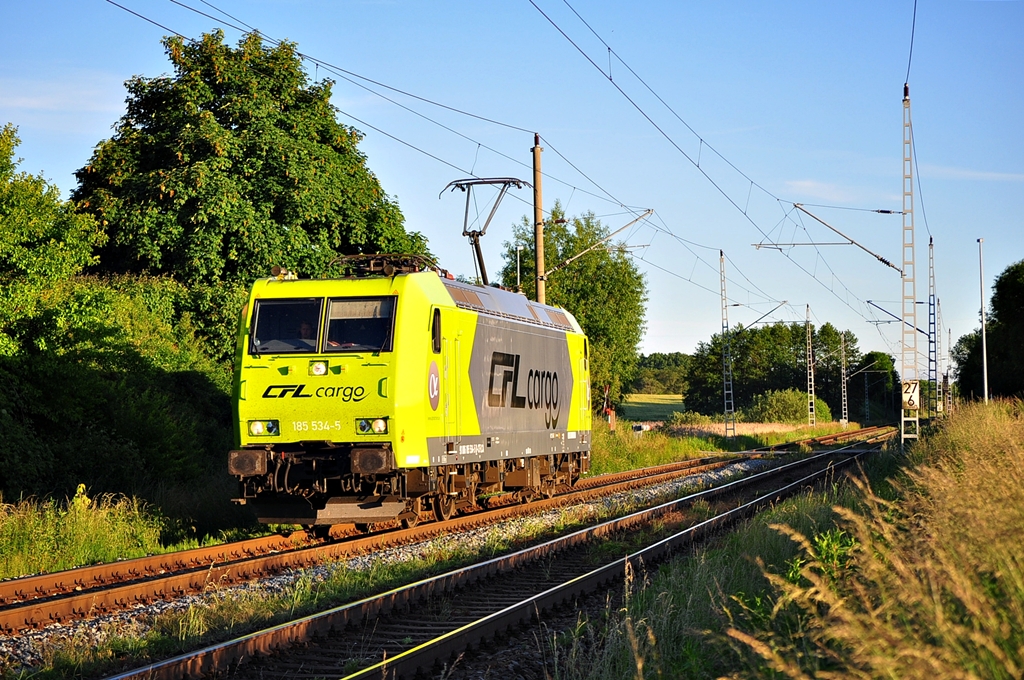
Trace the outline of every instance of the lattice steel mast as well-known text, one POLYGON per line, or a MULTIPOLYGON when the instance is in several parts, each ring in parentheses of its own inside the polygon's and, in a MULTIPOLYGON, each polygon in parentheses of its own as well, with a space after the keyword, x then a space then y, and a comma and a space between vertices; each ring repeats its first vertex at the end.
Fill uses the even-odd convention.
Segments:
POLYGON ((913 174, 911 113, 909 84, 905 82, 903 103, 904 119, 903 164, 903 218, 902 241, 902 334, 901 373, 903 400, 901 408, 901 449, 905 448, 906 440, 919 438, 918 406, 916 399, 919 394, 919 378, 917 362, 918 345, 916 315, 916 278, 915 255, 913 174))
MULTIPOLYGON (((949 383, 949 375, 950 361, 947 355, 946 368, 946 372, 943 379, 945 395, 946 395, 946 414, 951 416, 953 408, 953 397, 951 387, 949 383)), ((949 352, 952 348, 952 333, 951 329, 948 329, 948 340, 947 347, 949 352)))
POLYGON ((724 251, 720 250, 720 272, 721 294, 722 323, 723 363, 723 386, 725 437, 734 437, 736 433, 733 393, 733 379, 731 347, 727 309, 728 305, 726 290, 726 280, 724 256, 724 251))
POLYGON ((806 330, 807 379, 808 407, 808 424, 813 427, 816 423, 814 381, 814 368, 812 338, 812 328, 810 320, 810 309, 808 304, 806 308, 806 320, 805 324, 806 330))
POLYGON ((936 392, 936 414, 940 416, 945 414, 946 373, 947 365, 942 343, 943 327, 941 309, 941 302, 936 296, 936 315, 937 319, 936 340, 937 368, 937 381, 935 386, 936 392))
POLYGON ((935 283, 933 238, 929 236, 928 253, 929 262, 928 305, 928 374, 927 378, 929 387, 928 400, 928 418, 934 417, 937 412, 938 357, 937 352, 937 317, 935 283))
POLYGON ((845 333, 841 333, 841 384, 842 406, 842 413, 841 424, 845 430, 849 421, 848 412, 847 378, 845 348, 845 333))

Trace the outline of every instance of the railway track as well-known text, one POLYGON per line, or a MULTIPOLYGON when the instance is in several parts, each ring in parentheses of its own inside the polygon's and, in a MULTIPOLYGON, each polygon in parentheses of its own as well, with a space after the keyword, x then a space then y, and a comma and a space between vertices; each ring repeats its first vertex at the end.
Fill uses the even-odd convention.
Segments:
POLYGON ((403 530, 396 525, 367 534, 357 533, 351 525, 341 525, 337 540, 321 541, 300 530, 287 536, 272 536, 215 546, 8 580, 0 583, 0 632, 7 633, 106 614, 139 604, 204 592, 210 585, 229 586, 299 568, 304 568, 381 549, 426 540, 441 534, 463 531, 518 516, 633 489, 718 468, 748 457, 731 455, 710 457, 580 480, 573 489, 526 505, 510 505, 507 499, 497 499, 498 508, 473 508, 445 522, 434 522, 403 530))
POLYGON ((114 676, 110 680, 193 678, 212 675, 269 680, 293 676, 299 671, 304 677, 411 678, 451 659, 452 655, 530 619, 537 614, 621 580, 628 570, 666 558, 668 554, 782 497, 829 477, 875 447, 849 447, 816 455, 569 534, 517 552, 460 569, 198 651, 114 676), (629 555, 594 566, 595 552, 587 548, 594 542, 684 511, 697 500, 708 501, 716 510, 712 517, 696 522, 629 555))
POLYGON ((753 449, 754 453, 765 453, 798 450, 804 446, 832 446, 847 442, 858 441, 873 442, 891 436, 897 429, 892 425, 881 425, 868 427, 809 438, 802 439, 775 445, 753 449))

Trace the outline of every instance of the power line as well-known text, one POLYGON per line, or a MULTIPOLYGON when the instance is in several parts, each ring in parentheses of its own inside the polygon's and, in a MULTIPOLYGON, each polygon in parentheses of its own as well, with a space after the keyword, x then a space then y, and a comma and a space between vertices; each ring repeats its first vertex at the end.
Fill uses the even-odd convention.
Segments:
POLYGON ((109 3, 139 18, 183 39, 189 39, 183 35, 174 30, 124 6, 112 0, 105 0, 109 3))
POLYGON ((921 181, 921 177, 918 165, 918 155, 912 122, 911 120, 910 127, 911 146, 913 154, 914 168, 916 176, 918 188, 918 193, 917 198, 921 208, 922 216, 928 235, 932 236, 928 222, 924 202, 921 181))
POLYGON ((760 227, 747 213, 745 209, 741 208, 725 190, 721 188, 693 158, 688 154, 651 118, 649 114, 632 99, 601 67, 566 34, 564 30, 547 15, 533 0, 528 1, 591 65, 607 78, 612 85, 654 128, 716 188, 722 196, 741 212, 751 224, 767 238, 767 234, 760 227))
POLYGON ((911 68, 913 50, 914 38, 916 30, 916 18, 917 0, 915 0, 913 8, 912 28, 908 58, 907 75, 906 73, 905 83, 909 83, 909 79, 911 68))
MULTIPOLYGON (((617 60, 681 123, 698 139, 702 147, 705 146, 746 180, 768 195, 778 199, 774 194, 754 181, 741 170, 727 159, 698 134, 643 78, 626 62, 615 51, 590 25, 572 6, 567 0, 562 1, 608 50, 609 56, 614 55, 617 60)), ((610 67, 607 76, 611 81, 610 67)))
MULTIPOLYGON (((345 111, 335 109, 340 113, 381 134, 441 163, 468 175, 476 177, 472 171, 467 171, 452 163, 424 150, 417 146, 366 122, 345 111)), ((504 157, 525 167, 530 166, 487 146, 465 135, 407 107, 373 90, 342 76, 347 81, 398 106, 467 140, 484 147, 496 154, 504 157)), ((138 17, 193 44, 199 44, 196 40, 188 37, 160 23, 111 0, 106 1, 138 17)), ((220 23, 240 32, 245 33, 244 29, 176 0, 170 0, 173 4, 220 23)), ((210 7, 249 28, 262 39, 273 45, 280 45, 282 42, 264 34, 204 0, 200 0, 210 7)), ((324 65, 325 69, 330 71, 335 68, 328 64, 324 64, 299 52, 295 54, 304 60, 309 60, 318 65, 324 65)), ((571 187, 572 185, 558 178, 548 175, 548 178, 571 187)), ((528 205, 530 204, 520 197, 512 195, 514 199, 528 205)), ((489 120, 478 116, 473 116, 485 120, 489 120)), ((603 197, 594 195, 596 199, 603 197)), ((585 193, 591 193, 581 189, 585 193)))
MULTIPOLYGON (((399 93, 458 113, 520 131, 527 129, 502 123, 441 104, 427 98, 414 95, 333 65, 310 55, 295 51, 298 56, 340 76, 346 81, 460 137, 524 167, 528 165, 400 103, 348 77, 349 75, 399 93)), ((548 174, 544 176, 593 197, 611 202, 621 207, 634 216, 640 211, 622 202, 582 170, 545 138, 545 142, 559 157, 600 191, 604 196, 587 191, 548 174)), ((170 0, 173 4, 244 33, 246 28, 272 45, 281 45, 281 41, 265 34, 244 21, 222 10, 206 0, 199 0, 205 5, 231 19, 235 24, 224 20, 177 0, 170 0)), ((342 109, 336 109, 339 113, 361 125, 457 171, 475 177, 474 173, 378 127, 342 109)), ((127 11, 196 44, 196 41, 165 27, 135 12, 127 11)), ((718 249, 687 241, 673 234, 665 225, 665 232, 682 243, 691 243, 699 247, 714 250, 718 249)), ((712 266, 687 247, 696 258, 707 266, 712 266)), ((512 194, 514 199, 528 205, 528 201, 512 194)), ((766 300, 773 300, 769 295, 760 291, 766 300)), ((742 290, 753 295, 753 291, 740 286, 742 290)), ((753 285, 749 278, 743 273, 743 278, 753 285)))
POLYGON ((878 209, 860 208, 848 206, 841 206, 822 204, 801 203, 801 205, 812 207, 816 207, 832 209, 878 213, 881 214, 902 214, 902 211, 898 210, 884 209, 878 209))
MULTIPOLYGON (((435 102, 426 98, 411 94, 346 70, 306 54, 296 51, 297 56, 323 67, 330 72, 334 72, 348 82, 361 88, 462 138, 516 163, 525 167, 528 165, 463 134, 372 89, 347 77, 349 75, 399 93, 458 113, 520 131, 526 131, 526 129, 496 121, 435 102)), ((420 147, 380 128, 340 108, 335 108, 340 114, 382 135, 459 172, 476 177, 472 169, 467 170, 420 147)), ((543 176, 599 199, 607 200, 623 208, 635 216, 639 211, 623 203, 584 172, 551 144, 549 140, 545 140, 549 147, 569 165, 605 195, 600 196, 547 174, 543 176)), ((270 37, 245 22, 222 10, 206 0, 200 0, 205 5, 247 28, 264 40, 274 45, 281 45, 282 41, 270 37)), ((243 33, 243 28, 177 0, 169 0, 174 4, 243 33)), ((189 42, 197 44, 196 40, 192 39, 111 0, 106 1, 189 42)), ((529 205, 525 199, 512 195, 514 199, 529 205)))
MULTIPOLYGON (((431 105, 499 126, 527 133, 533 133, 534 131, 456 108, 400 89, 361 75, 303 53, 297 51, 298 55, 322 66, 373 84, 431 105)), ((218 12, 242 24, 262 37, 278 43, 261 31, 225 12, 206 0, 199 0, 218 12)), ((176 0, 169 0, 184 8, 217 21, 223 21, 176 0)), ((231 27, 241 31, 242 29, 236 26, 231 27)))
MULTIPOLYGON (((686 159, 743 215, 745 219, 761 233, 764 238, 770 241, 770 236, 748 213, 747 209, 740 206, 700 165, 699 161, 688 154, 657 124, 649 114, 626 93, 621 86, 617 83, 550 17, 540 8, 534 0, 529 0, 531 5, 597 70, 601 73, 624 98, 686 159)), ((784 202, 777 196, 755 182, 710 145, 665 102, 610 46, 567 1, 562 0, 572 11, 616 58, 692 133, 698 138, 700 150, 706 146, 748 182, 751 190, 756 187, 777 202, 781 207, 784 202)), ((837 294, 833 288, 827 285, 811 273, 788 253, 782 253, 800 269, 809 275, 857 314, 869 322, 867 316, 837 294)), ((825 263, 834 282, 838 282, 848 294, 853 296, 858 302, 863 303, 836 275, 819 250, 815 247, 816 257, 825 263)), ((786 209, 782 208, 784 215, 777 226, 781 227, 789 217, 786 209)), ((749 206, 749 192, 746 204, 749 206)))
MULTIPOLYGON (((531 132, 525 128, 495 120, 440 103, 425 97, 407 92, 334 65, 308 54, 296 51, 297 56, 314 64, 337 76, 343 80, 465 140, 477 145, 477 152, 480 147, 529 170, 531 165, 491 147, 393 99, 357 81, 362 80, 395 92, 456 113, 518 131, 531 132)), ((220 9, 206 0, 199 1, 237 22, 271 44, 278 45, 282 42, 266 34, 247 23, 220 9)), ((587 191, 553 175, 541 173, 547 178, 572 189, 602 200, 608 200, 621 206, 623 204, 604 192, 609 198, 587 191)), ((224 24, 240 32, 245 32, 242 28, 219 19, 177 0, 169 1, 183 8, 224 24)), ((600 189, 605 191, 565 157, 552 147, 552 150, 574 169, 600 189)), ((470 172, 470 176, 477 176, 470 172)))
MULTIPOLYGON (((456 113, 518 131, 528 131, 527 129, 468 112, 460 109, 442 104, 431 99, 410 93, 342 68, 308 54, 296 51, 297 56, 313 63, 318 67, 322 66, 328 71, 334 73, 347 82, 363 89, 451 133, 477 145, 477 153, 481 147, 513 162, 524 167, 529 167, 528 165, 460 132, 402 104, 352 79, 355 78, 409 97, 456 113)), ((607 200, 622 207, 634 215, 638 214, 638 210, 624 204, 573 163, 552 144, 545 138, 545 143, 565 162, 600 191, 605 195, 603 196, 582 189, 556 177, 546 174, 548 178, 598 199, 607 200)), ((458 171, 471 176, 476 176, 472 169, 468 171, 455 164, 425 150, 418 146, 367 122, 345 111, 338 109, 339 113, 411 149, 458 171)), ((774 198, 779 199, 752 180, 705 141, 655 92, 640 78, 638 74, 615 53, 616 58, 636 77, 694 134, 700 139, 701 145, 707 147, 750 183, 751 188, 756 187, 774 198)), ((739 210, 743 213, 746 217, 763 235, 768 236, 739 205, 700 167, 699 160, 696 162, 674 143, 668 135, 649 118, 637 104, 630 99, 626 93, 619 88, 621 92, 677 149, 685 157, 698 168, 705 177, 739 210)), ((276 45, 282 44, 277 40, 264 34, 247 23, 220 9, 206 0, 200 0, 203 4, 228 17, 233 21, 244 26, 264 40, 276 45)), ((171 0, 171 2, 183 8, 215 21, 222 23, 240 32, 246 32, 241 27, 197 9, 177 0, 171 0)), ((701 248, 713 250, 717 249, 690 241, 677 236, 665 224, 664 231, 674 239, 683 244, 697 260, 712 269, 711 265, 689 248, 686 244, 691 244, 701 248)), ((757 293, 743 286, 738 287, 751 295, 762 297, 767 300, 775 301, 740 270, 736 267, 743 279, 759 292, 757 293)), ((184 38, 184 36, 116 3, 111 0, 107 1, 123 9, 160 27, 184 38)), ((527 205, 527 201, 513 194, 513 198, 527 205)), ((692 281, 692 275, 689 279, 681 276, 679 277, 694 283, 699 287, 705 288, 692 281)), ((643 260, 661 269, 662 267, 655 265, 648 260, 643 260)), ((664 221, 659 214, 658 218, 664 225, 664 221)), ((824 283, 819 280, 820 284, 828 288, 824 283)), ((829 269, 835 279, 835 273, 829 269)), ((654 229, 658 229, 655 225, 651 225, 654 229)), ((614 54, 613 50, 609 47, 610 52, 614 54)), ((802 271, 808 271, 801 266, 802 271)), ((792 258, 787 253, 786 257, 792 258)), ((595 66, 600 71, 600 67, 595 66)))

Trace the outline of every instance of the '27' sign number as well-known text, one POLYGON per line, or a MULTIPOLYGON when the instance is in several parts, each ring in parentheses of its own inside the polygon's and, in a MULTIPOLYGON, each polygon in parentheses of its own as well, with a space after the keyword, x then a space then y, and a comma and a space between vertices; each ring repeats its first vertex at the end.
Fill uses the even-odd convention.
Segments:
POLYGON ((902 395, 903 409, 908 410, 919 410, 920 398, 920 385, 919 381, 902 381, 902 395))

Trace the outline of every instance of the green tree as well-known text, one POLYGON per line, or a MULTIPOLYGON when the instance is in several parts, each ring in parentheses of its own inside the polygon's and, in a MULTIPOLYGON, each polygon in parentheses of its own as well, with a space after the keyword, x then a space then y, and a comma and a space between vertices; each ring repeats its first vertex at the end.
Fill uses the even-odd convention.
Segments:
MULTIPOLYGON (((815 359, 815 394, 827 402, 832 413, 842 415, 842 396, 843 344, 845 340, 845 357, 848 376, 861 359, 856 336, 849 330, 840 332, 831 323, 827 322, 820 327, 814 330, 812 341, 815 359)), ((848 408, 851 414, 855 411, 849 406, 849 393, 848 395, 848 408)))
POLYGON ((679 394, 685 401, 688 388, 687 375, 689 363, 689 357, 685 354, 678 352, 672 353, 653 353, 647 356, 641 355, 636 368, 636 377, 632 383, 631 390, 636 393, 645 394, 679 394))
MULTIPOLYGON (((1021 349, 1024 345, 1024 259, 1009 266, 999 275, 994 283, 986 329, 989 389, 991 394, 999 396, 1024 396, 1024 357, 1021 349)), ((959 338, 952 351, 956 365, 957 383, 961 395, 979 398, 984 395, 983 382, 982 351, 980 328, 959 338)))
MULTIPOLYGON (((794 389, 807 390, 806 327, 800 323, 780 323, 755 328, 738 325, 730 331, 730 342, 733 361, 733 390, 734 404, 737 409, 748 409, 757 395, 794 389)), ((856 336, 849 330, 841 332, 827 323, 812 332, 812 346, 817 356, 815 377, 816 394, 827 402, 833 412, 841 412, 841 365, 840 338, 845 337, 848 352, 847 365, 852 367, 860 358, 856 336)), ((716 334, 707 342, 701 342, 690 359, 688 408, 706 414, 722 413, 723 407, 723 347, 721 334, 716 334)))
MULTIPOLYGON (((730 343, 733 362, 733 395, 735 408, 748 408, 755 395, 772 390, 783 390, 799 386, 804 389, 806 382, 800 383, 806 351, 803 325, 778 323, 767 327, 749 328, 738 325, 730 331, 730 343)), ((688 408, 709 415, 723 412, 723 348, 722 335, 718 332, 707 342, 700 342, 690 360, 688 408)))
MULTIPOLYGON (((76 213, 72 203, 60 200, 59 191, 40 177, 18 172, 14 152, 18 142, 15 128, 9 124, 0 131, 0 386, 0 426, 5 444, 0 450, 0 497, 9 498, 33 495, 71 495, 81 482, 96 492, 141 492, 151 498, 176 484, 193 490, 196 479, 209 478, 211 464, 221 471, 223 451, 230 445, 230 373, 199 350, 190 316, 179 312, 191 291, 169 278, 81 276, 80 271, 94 262, 93 248, 104 239, 92 215, 76 213)), ((220 516, 229 517, 230 509, 219 507, 220 516)), ((195 503, 188 503, 184 513, 195 512, 195 503)))
POLYGON ((25 321, 38 315, 52 284, 71 277, 93 262, 92 248, 104 238, 92 217, 75 213, 72 203, 60 200, 59 190, 40 177, 17 171, 20 160, 15 158, 15 150, 20 141, 15 127, 8 123, 0 132, 0 355, 12 355, 19 350, 23 338, 25 321))
MULTIPOLYGON (((604 387, 609 385, 611 398, 615 403, 620 399, 623 389, 632 380, 638 356, 638 348, 644 329, 644 312, 647 296, 645 278, 626 253, 620 250, 598 246, 546 278, 546 303, 564 307, 576 317, 589 339, 592 393, 594 405, 603 403, 604 387)), ((607 237, 610 232, 591 212, 567 219, 560 202, 556 201, 545 227, 545 263, 549 271, 607 237)), ((505 243, 504 264, 499 276, 505 286, 513 287, 517 279, 517 245, 522 246, 521 258, 523 290, 528 297, 536 299, 533 223, 525 216, 521 222, 513 226, 513 241, 505 243)))
POLYGON ((893 356, 877 351, 870 351, 861 357, 860 361, 853 365, 849 373, 851 377, 848 385, 851 414, 856 414, 865 422, 876 420, 887 421, 898 417, 898 406, 901 402, 899 375, 895 368, 895 362, 893 356), (867 391, 868 413, 864 413, 865 387, 867 391))
MULTIPOLYGON (((750 406, 747 410, 747 417, 750 422, 808 424, 808 393, 797 389, 778 390, 770 390, 763 394, 755 395, 750 406)), ((816 395, 815 400, 815 423, 831 422, 832 418, 832 413, 826 402, 816 395)))
POLYGON ((168 274, 189 285, 247 284, 277 264, 310 276, 322 275, 339 252, 427 252, 420 233, 406 233, 398 205, 385 194, 357 147, 361 133, 336 121, 336 110, 330 103, 332 82, 309 83, 294 43, 265 46, 256 32, 243 37, 236 49, 224 44, 221 30, 194 42, 171 36, 163 41, 175 75, 128 80, 127 112, 116 125, 114 137, 99 143, 87 165, 76 173, 80 185, 72 196, 82 211, 96 216, 109 238, 99 250, 99 271, 111 273, 168 274))

